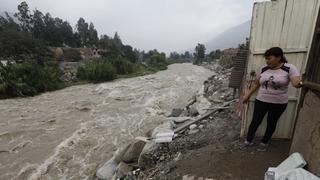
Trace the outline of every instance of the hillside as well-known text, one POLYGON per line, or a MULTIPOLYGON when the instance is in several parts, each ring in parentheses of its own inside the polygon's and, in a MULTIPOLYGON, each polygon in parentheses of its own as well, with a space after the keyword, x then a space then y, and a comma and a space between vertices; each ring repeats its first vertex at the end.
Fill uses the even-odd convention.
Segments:
POLYGON ((218 35, 212 39, 205 43, 206 48, 206 52, 210 52, 210 51, 218 49, 223 49, 227 48, 236 47, 238 46, 238 44, 245 42, 245 38, 248 37, 249 37, 251 21, 246 21, 246 22, 229 29, 222 33, 218 35))

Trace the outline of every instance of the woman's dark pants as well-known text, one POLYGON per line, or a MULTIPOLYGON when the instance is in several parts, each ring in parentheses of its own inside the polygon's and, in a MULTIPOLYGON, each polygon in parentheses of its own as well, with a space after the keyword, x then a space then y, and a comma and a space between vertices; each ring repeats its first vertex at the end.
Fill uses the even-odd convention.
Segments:
POLYGON ((277 122, 281 115, 285 110, 287 106, 287 104, 276 104, 260 101, 256 99, 255 101, 253 117, 251 124, 250 124, 247 136, 247 141, 252 142, 253 139, 257 129, 261 123, 266 113, 268 113, 267 120, 267 127, 264 136, 261 141, 263 143, 268 143, 268 142, 272 136, 276 128, 277 122))

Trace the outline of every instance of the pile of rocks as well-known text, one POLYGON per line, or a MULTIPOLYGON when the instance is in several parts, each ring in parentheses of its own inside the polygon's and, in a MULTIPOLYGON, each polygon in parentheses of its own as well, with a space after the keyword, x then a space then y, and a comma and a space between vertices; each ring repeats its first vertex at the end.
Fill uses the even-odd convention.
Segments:
POLYGON ((225 101, 229 101, 233 99, 234 99, 233 92, 233 90, 228 87, 228 84, 229 78, 231 75, 231 69, 224 69, 226 70, 221 70, 221 74, 217 75, 214 75, 204 82, 204 93, 206 98, 211 102, 215 104, 217 103, 221 103, 225 101))

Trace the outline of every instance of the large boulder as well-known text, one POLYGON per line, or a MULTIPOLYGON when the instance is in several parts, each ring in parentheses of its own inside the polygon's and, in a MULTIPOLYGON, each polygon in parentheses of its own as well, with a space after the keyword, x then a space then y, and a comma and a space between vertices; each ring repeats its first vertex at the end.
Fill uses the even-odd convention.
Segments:
POLYGON ((130 147, 132 145, 128 145, 122 148, 119 148, 114 154, 114 156, 101 167, 97 170, 96 175, 99 179, 106 180, 111 180, 115 173, 117 169, 118 164, 122 162, 123 160, 124 155, 130 147))
POLYGON ((114 157, 108 161, 101 167, 97 170, 96 175, 99 179, 106 180, 111 180, 111 179, 115 173, 117 169, 118 164, 115 160, 114 157))
POLYGON ((161 145, 154 142, 155 141, 151 141, 146 143, 139 157, 138 162, 139 167, 143 169, 148 169, 148 168, 153 166, 155 163, 156 162, 153 155, 154 155, 154 151, 161 145))
POLYGON ((138 140, 132 143, 124 154, 122 158, 123 162, 128 163, 138 162, 139 157, 141 152, 145 145, 145 142, 138 140))

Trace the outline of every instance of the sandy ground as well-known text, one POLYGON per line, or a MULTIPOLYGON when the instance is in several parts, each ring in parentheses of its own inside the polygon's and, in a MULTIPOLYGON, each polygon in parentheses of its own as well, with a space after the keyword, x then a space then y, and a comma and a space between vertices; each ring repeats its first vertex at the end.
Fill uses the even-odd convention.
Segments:
MULTIPOLYGON (((269 167, 275 167, 288 157, 290 141, 281 140, 272 140, 270 146, 266 152, 261 152, 257 151, 257 146, 243 149, 239 145, 244 141, 240 137, 240 120, 231 110, 225 110, 211 116, 212 118, 204 121, 205 128, 196 134, 189 135, 183 134, 172 143, 166 146, 161 147, 155 155, 159 159, 155 160, 155 166, 140 173, 138 179, 181 179, 185 175, 191 175, 197 177, 210 178, 220 180, 228 179, 233 180, 260 180, 264 178, 264 174, 269 167)), ((258 143, 258 138, 254 140, 258 143)))

